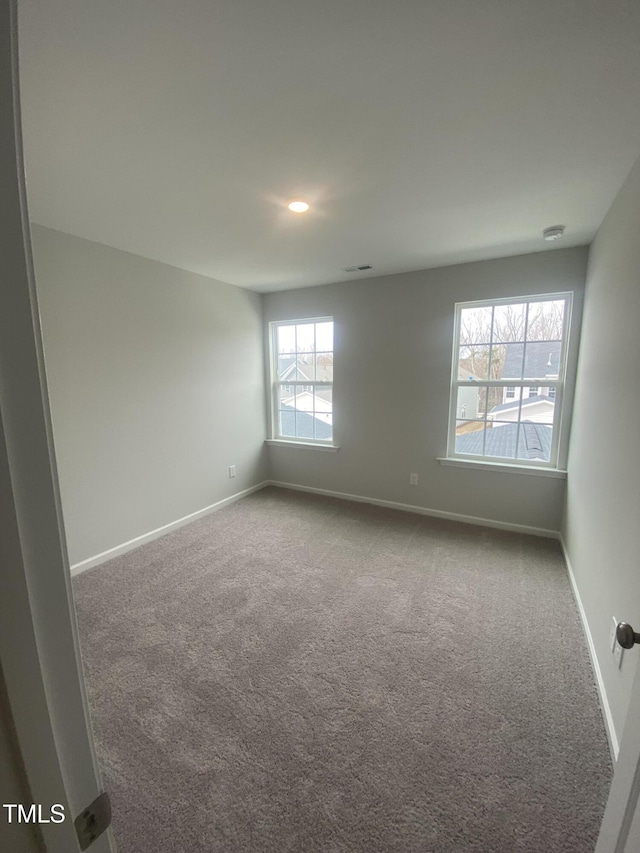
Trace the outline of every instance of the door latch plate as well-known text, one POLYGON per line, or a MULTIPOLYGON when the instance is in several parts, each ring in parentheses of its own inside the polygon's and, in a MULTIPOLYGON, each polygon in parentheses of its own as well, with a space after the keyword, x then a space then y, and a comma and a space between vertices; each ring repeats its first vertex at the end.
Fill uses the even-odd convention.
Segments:
POLYGON ((98 837, 107 829, 111 822, 111 807, 109 797, 107 793, 103 792, 88 806, 76 817, 74 823, 80 847, 82 851, 86 850, 93 842, 98 837))

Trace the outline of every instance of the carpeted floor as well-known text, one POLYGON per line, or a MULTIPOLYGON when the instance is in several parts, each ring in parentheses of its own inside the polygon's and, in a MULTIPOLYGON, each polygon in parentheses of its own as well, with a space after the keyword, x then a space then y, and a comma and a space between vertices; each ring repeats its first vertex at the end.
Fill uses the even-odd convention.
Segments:
POLYGON ((113 822, 121 853, 393 853, 585 853, 593 850, 608 791, 612 767, 581 627, 557 542, 273 488, 268 489, 75 578, 74 587, 97 742, 114 813, 113 822))

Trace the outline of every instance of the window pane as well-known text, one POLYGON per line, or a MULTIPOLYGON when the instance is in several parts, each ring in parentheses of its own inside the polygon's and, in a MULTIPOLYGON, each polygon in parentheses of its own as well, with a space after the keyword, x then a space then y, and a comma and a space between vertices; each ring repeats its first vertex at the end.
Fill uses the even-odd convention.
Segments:
POLYGON ((313 353, 298 353, 297 358, 295 375, 294 378, 298 381, 313 381, 315 378, 315 358, 313 353))
POLYGON ((479 396, 479 405, 478 416, 482 417, 486 413, 488 418, 496 407, 502 405, 504 394, 504 389, 500 387, 487 387, 485 386, 480 389, 479 396))
POLYGON ((489 343, 491 338, 492 307, 482 307, 466 308, 461 310, 460 339, 460 344, 470 344, 489 343))
POLYGON ((518 442, 518 447, 517 458, 529 461, 536 460, 550 462, 552 437, 552 426, 537 423, 523 421, 520 426, 520 434, 518 442))
POLYGON ((295 354, 280 355, 278 357, 278 372, 277 379, 295 379, 295 374, 296 358, 295 354))
POLYGON ((560 341, 546 341, 544 342, 528 342, 525 349, 524 364, 524 379, 529 379, 557 378, 559 376, 562 345, 560 341))
POLYGON ((287 385, 283 386, 278 386, 277 391, 278 409, 282 409, 288 406, 294 406, 295 402, 296 386, 292 385, 287 385))
POLYGON ((327 441, 332 440, 332 389, 328 387, 304 386, 299 385, 294 387, 294 394, 287 394, 281 386, 278 390, 278 401, 280 432, 282 436, 327 441))
POLYGON ((279 418, 279 435, 283 437, 296 437, 295 412, 293 408, 287 407, 287 408, 280 410, 278 414, 279 418))
POLYGON ((333 351, 333 322, 325 322, 315 324, 316 332, 316 351, 333 351))
POLYGON ((277 349, 278 353, 291 353, 295 352, 295 325, 283 325, 277 327, 277 349))
POLYGON ((519 404, 521 388, 516 388, 502 387, 490 389, 489 398, 489 408, 487 414, 487 419, 491 421, 518 421, 519 404))
POLYGON ((333 352, 318 352, 316 355, 316 379, 320 381, 333 381, 333 352))
POLYGON ((455 452, 481 456, 483 452, 483 446, 485 430, 485 423, 482 421, 471 421, 456 428, 455 447, 455 452))
POLYGON ((456 416, 456 420, 460 422, 467 420, 475 420, 479 418, 479 413, 483 411, 484 403, 486 396, 486 389, 480 386, 476 387, 465 386, 458 388, 457 395, 456 416))
POLYGON ((524 303, 517 303, 506 305, 496 305, 494 311, 493 336, 493 341, 497 343, 518 342, 524 341, 525 333, 525 314, 526 308, 524 303))
POLYGON ((521 415, 521 421, 526 422, 542 423, 550 426, 553 424, 555 408, 555 399, 548 396, 548 389, 542 388, 536 388, 537 394, 531 394, 531 389, 524 389, 525 395, 522 402, 521 415), (530 395, 526 396, 528 390, 530 395))
POLYGON ((492 426, 487 431, 485 446, 485 457, 515 459, 516 438, 518 426, 517 421, 517 409, 515 422, 493 422, 492 426))
POLYGON ((488 379, 489 359, 490 347, 487 345, 475 344, 477 345, 467 345, 459 347, 458 378, 462 380, 488 379))
POLYGON ((492 349, 491 379, 522 379, 524 343, 507 343, 506 344, 494 345, 492 349))
POLYGON ((315 324, 311 323, 310 324, 296 325, 296 349, 298 353, 305 352, 313 352, 315 348, 315 324))
POLYGON ((316 413, 332 412, 332 401, 333 391, 331 386, 315 386, 314 391, 314 410, 316 413))
POLYGON ((527 330, 527 341, 558 341, 562 339, 564 312, 564 300, 548 300, 550 301, 533 302, 529 303, 529 312, 527 330))

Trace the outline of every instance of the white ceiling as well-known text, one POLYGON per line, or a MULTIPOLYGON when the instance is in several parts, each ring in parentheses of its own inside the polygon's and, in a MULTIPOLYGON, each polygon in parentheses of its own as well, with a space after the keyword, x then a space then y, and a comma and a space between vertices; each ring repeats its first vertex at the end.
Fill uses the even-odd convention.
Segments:
POLYGON ((543 227, 563 223, 568 232, 555 247, 588 244, 640 151, 640 2, 633 0, 267 0, 19 0, 23 120, 31 219, 37 223, 262 292, 354 279, 340 268, 369 262, 377 275, 547 249, 540 235, 543 227), (311 213, 295 217, 283 204, 296 195, 311 201, 311 213))

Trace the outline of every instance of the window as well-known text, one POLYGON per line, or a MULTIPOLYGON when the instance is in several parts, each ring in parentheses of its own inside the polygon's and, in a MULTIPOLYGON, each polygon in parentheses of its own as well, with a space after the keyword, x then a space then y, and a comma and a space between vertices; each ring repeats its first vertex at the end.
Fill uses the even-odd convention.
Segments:
POLYGON ((314 319, 271 323, 271 387, 272 437, 280 440, 331 444, 333 440, 333 318, 320 318, 314 319))
POLYGON ((453 457, 552 468, 557 466, 559 431, 565 372, 566 350, 571 307, 571 293, 561 293, 533 297, 457 304, 453 364, 448 456, 453 457))

